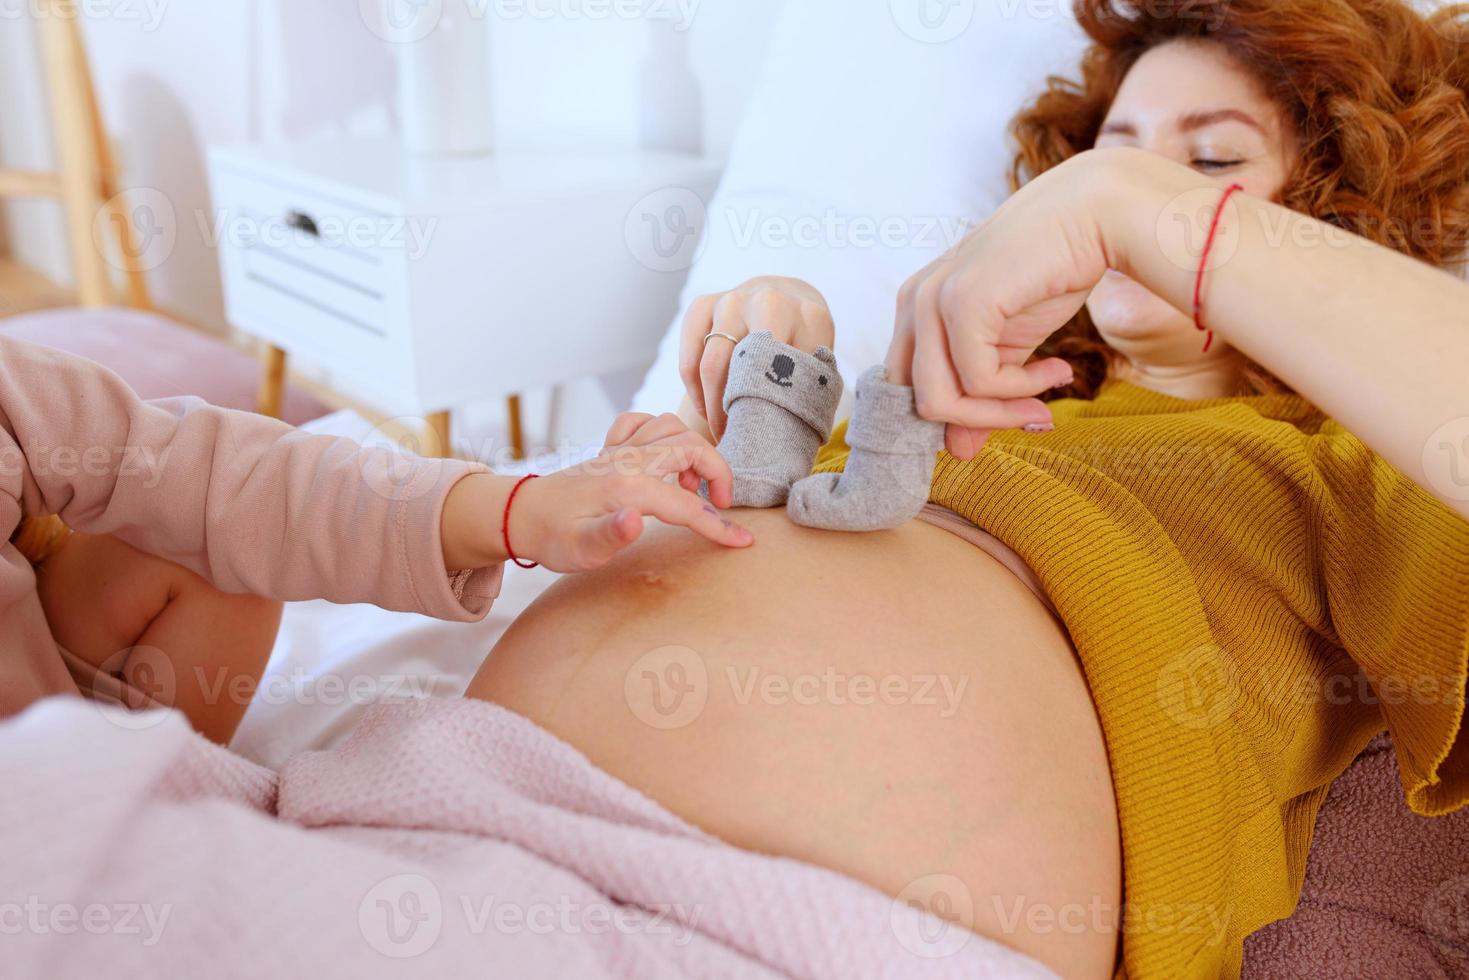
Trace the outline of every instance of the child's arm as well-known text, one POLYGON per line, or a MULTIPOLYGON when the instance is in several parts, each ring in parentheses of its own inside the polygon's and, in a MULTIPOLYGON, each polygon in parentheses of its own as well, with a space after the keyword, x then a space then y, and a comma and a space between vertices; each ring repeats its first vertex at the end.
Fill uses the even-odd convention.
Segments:
POLYGON ((310 435, 263 416, 214 408, 194 398, 143 403, 118 377, 96 364, 42 347, 0 337, 0 420, 9 438, 0 437, 0 487, 30 514, 58 513, 73 529, 115 535, 140 549, 185 565, 229 592, 249 592, 280 599, 325 598, 339 602, 364 602, 461 621, 484 614, 499 589, 500 566, 454 576, 446 572, 440 527, 443 504, 454 484, 485 467, 455 461, 407 460, 332 437, 310 435))
MULTIPOLYGON (((93 363, 38 346, 0 337, 0 505, 8 494, 29 515, 57 513, 75 530, 109 535, 197 572, 225 592, 248 592, 280 600, 323 598, 338 602, 364 602, 458 621, 482 616, 497 593, 506 553, 502 525, 516 480, 465 462, 409 458, 331 437, 310 435, 261 416, 215 408, 193 398, 145 404, 113 373, 93 363)), ((725 548, 747 547, 753 539, 693 492, 704 479, 716 504, 730 504, 731 471, 711 446, 674 419, 626 415, 613 426, 605 453, 588 463, 527 484, 516 497, 508 528, 519 556, 562 572, 596 569, 640 535, 645 515, 684 527, 725 548)))

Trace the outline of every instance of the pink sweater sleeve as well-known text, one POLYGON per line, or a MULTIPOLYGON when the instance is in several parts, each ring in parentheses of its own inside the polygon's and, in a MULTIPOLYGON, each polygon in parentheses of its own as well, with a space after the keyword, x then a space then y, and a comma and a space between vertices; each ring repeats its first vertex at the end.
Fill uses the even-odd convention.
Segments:
POLYGON ((0 489, 31 515, 58 513, 74 530, 118 536, 144 551, 170 559, 203 575, 224 591, 253 593, 284 600, 323 598, 342 603, 361 602, 463 622, 484 616, 499 590, 502 567, 449 576, 443 566, 440 524, 443 501, 457 480, 486 468, 463 462, 404 458, 333 437, 308 434, 262 416, 216 408, 192 398, 143 403, 117 376, 96 364, 36 345, 0 337, 0 421, 10 438, 1 440, 0 489))

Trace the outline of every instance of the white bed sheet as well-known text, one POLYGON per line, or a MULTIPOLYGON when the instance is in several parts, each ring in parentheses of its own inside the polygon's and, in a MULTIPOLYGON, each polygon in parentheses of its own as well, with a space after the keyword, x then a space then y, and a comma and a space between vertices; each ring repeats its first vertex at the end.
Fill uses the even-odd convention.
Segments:
MULTIPOLYGON (((287 604, 278 638, 259 690, 244 718, 231 747, 249 759, 274 768, 296 751, 331 746, 350 732, 370 705, 391 696, 456 697, 462 693, 486 656, 514 619, 559 576, 545 570, 508 567, 501 596, 484 622, 472 624, 446 623, 363 605, 336 605, 321 600, 287 604)), ((373 425, 353 412, 336 412, 302 428, 372 442, 373 425)))

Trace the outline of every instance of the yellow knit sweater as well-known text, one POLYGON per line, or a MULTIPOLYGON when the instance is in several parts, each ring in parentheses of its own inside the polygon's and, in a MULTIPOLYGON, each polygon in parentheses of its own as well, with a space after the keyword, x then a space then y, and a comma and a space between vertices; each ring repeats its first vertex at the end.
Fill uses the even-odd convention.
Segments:
MULTIPOLYGON (((1105 732, 1120 815, 1126 887, 1122 973, 1136 979, 1238 977, 1244 938, 1263 925, 1291 915, 1300 893, 1316 815, 1330 783, 1381 729, 1392 731, 1410 807, 1424 816, 1444 814, 1469 803, 1469 736, 1461 736, 1469 646, 1469 525, 1300 398, 1277 396, 1186 402, 1114 381, 1095 400, 1054 402, 1057 431, 1047 435, 1000 434, 969 464, 942 455, 931 499, 969 518, 1018 552, 1034 569, 1062 616, 1081 657, 1105 732)), ((817 461, 820 472, 840 470, 846 459, 843 428, 817 461)))

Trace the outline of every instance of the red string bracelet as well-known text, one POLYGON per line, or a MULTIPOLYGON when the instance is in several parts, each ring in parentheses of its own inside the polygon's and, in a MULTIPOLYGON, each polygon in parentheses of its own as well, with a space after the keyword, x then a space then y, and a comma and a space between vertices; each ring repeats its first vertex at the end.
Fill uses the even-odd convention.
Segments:
POLYGON ((1211 350, 1214 339, 1214 333, 1206 327, 1203 318, 1202 292, 1209 260, 1218 232, 1226 204, 1232 195, 1245 189, 1237 183, 1228 187, 1224 192, 1213 218, 1204 247, 1196 280, 1194 296, 1194 321, 1198 330, 1207 334, 1204 349, 1205 354, 1211 350))
POLYGON ((511 508, 517 494, 526 483, 539 477, 537 474, 530 474, 520 479, 512 489, 507 500, 502 521, 502 534, 505 550, 508 557, 516 566, 525 569, 532 569, 540 566, 538 562, 527 562, 517 557, 511 544, 509 529, 509 523, 511 508))

